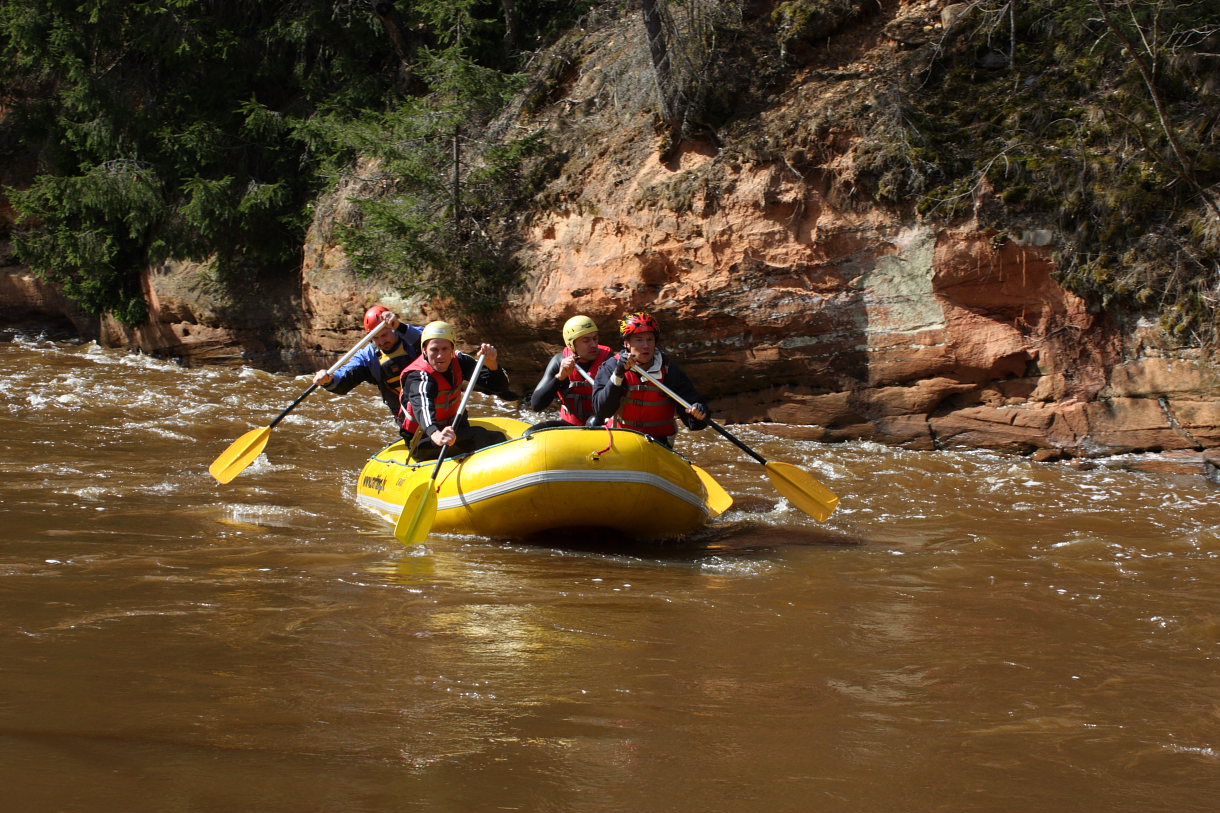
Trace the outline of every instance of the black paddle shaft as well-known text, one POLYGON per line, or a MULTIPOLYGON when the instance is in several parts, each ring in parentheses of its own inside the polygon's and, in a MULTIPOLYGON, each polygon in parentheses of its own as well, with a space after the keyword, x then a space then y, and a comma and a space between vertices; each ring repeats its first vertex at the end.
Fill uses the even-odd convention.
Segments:
POLYGON ((268 429, 273 428, 318 387, 318 383, 314 383, 308 388, 293 402, 269 423, 268 429))
MULTIPOLYGON (((384 322, 380 322, 370 331, 363 336, 360 341, 349 350, 325 372, 332 375, 341 367, 349 361, 378 334, 388 325, 384 322)), ((273 428, 305 399, 317 389, 319 384, 315 382, 308 387, 300 396, 285 409, 269 424, 268 429, 273 428)))
POLYGON ((768 461, 726 430, 716 422, 709 418, 707 421, 709 425, 724 437, 761 464, 766 466, 768 461))
MULTIPOLYGON (((708 416, 705 421, 720 434, 761 464, 767 467, 768 461, 729 432, 708 416)), ((689 411, 692 406, 680 396, 645 370, 637 367, 641 376, 656 386, 673 399, 681 406, 689 411)))

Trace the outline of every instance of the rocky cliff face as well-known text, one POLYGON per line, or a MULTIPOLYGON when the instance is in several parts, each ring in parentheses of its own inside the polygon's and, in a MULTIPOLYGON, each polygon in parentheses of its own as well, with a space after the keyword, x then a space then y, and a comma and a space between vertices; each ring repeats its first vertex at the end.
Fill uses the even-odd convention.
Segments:
POLYGON ((983 447, 1025 453, 1088 455, 1140 450, 1197 449, 1220 444, 1220 391, 1215 368, 1194 354, 1161 352, 1146 342, 1153 328, 1124 332, 1055 283, 1044 232, 998 241, 993 234, 905 223, 873 212, 861 215, 838 211, 781 165, 746 166, 720 183, 715 211, 707 215, 700 200, 685 214, 627 205, 642 192, 687 171, 682 161, 668 168, 650 159, 608 200, 543 216, 531 229, 530 281, 511 308, 519 324, 549 327, 553 337, 564 318, 578 312, 595 315, 611 330, 611 315, 648 308, 663 322, 664 340, 727 420, 787 423, 789 434, 827 441, 865 438, 922 449, 983 447))
MULTIPOLYGON (((586 111, 582 119, 560 105, 527 120, 566 148, 567 166, 547 192, 552 204, 530 220, 521 259, 529 274, 502 312, 481 322, 457 319, 466 337, 497 342, 519 387, 528 389, 559 342, 559 326, 574 313, 587 313, 603 325, 603 342, 614 344, 616 318, 632 310, 650 310, 662 321, 663 345, 679 359, 725 422, 772 422, 782 434, 827 441, 863 438, 915 448, 987 448, 1054 458, 1096 456, 1146 450, 1200 450, 1220 446, 1220 375, 1200 352, 1160 348, 1155 326, 1118 324, 1060 287, 1052 277, 1053 233, 1038 228, 1003 236, 961 224, 950 228, 900 213, 842 203, 841 185, 850 181, 850 165, 811 171, 781 149, 752 159, 707 141, 686 142, 662 158, 649 116, 616 110, 611 99, 615 52, 592 43, 584 56, 605 70, 575 70, 563 97, 586 111)), ((254 292, 260 306, 234 313, 203 285, 199 268, 160 269, 147 276, 154 323, 135 332, 70 316, 77 328, 113 343, 200 361, 241 361, 306 369, 323 365, 358 337, 359 316, 368 305, 381 300, 417 323, 445 315, 439 303, 403 302, 390 287, 356 280, 332 233, 350 189, 319 205, 299 280, 277 291, 254 292)), ((20 301, 42 312, 67 313, 68 308, 14 268, 0 276, 0 319, 12 320, 20 301)), ((765 117, 800 120, 803 105, 824 105, 846 89, 810 79, 796 84, 765 117)), ((942 23, 935 4, 892 4, 874 30, 933 30, 942 23)), ((863 70, 903 43, 880 34, 839 57, 841 69, 863 70)), ((631 34, 626 23, 601 35, 604 44, 631 34)))

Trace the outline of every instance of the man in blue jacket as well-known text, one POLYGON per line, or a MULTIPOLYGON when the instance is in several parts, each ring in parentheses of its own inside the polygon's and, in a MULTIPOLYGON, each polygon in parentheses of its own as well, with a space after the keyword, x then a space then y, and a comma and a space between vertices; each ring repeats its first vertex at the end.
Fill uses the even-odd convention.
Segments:
POLYGON ((379 323, 385 322, 388 328, 375 335, 372 343, 361 350, 346 364, 338 369, 332 377, 326 370, 316 371, 313 381, 332 393, 343 395, 364 381, 375 384, 397 423, 402 423, 399 416, 402 385, 400 379, 403 372, 420 354, 421 327, 404 324, 387 308, 380 304, 368 309, 364 316, 364 328, 366 332, 373 330, 379 323))

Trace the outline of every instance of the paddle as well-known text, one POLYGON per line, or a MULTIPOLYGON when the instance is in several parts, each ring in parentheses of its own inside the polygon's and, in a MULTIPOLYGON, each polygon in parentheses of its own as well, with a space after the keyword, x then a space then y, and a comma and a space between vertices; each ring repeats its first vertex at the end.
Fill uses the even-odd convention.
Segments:
MULTIPOLYGON (((710 514, 713 518, 722 514, 732 505, 733 499, 722 486, 713 478, 711 474, 695 464, 691 463, 690 465, 705 487, 706 499, 710 514)), ((594 385, 595 381, 585 369, 576 364, 575 367, 589 384, 594 385)))
POLYGON ((728 493, 707 471, 692 463, 691 467, 702 482, 705 488, 710 517, 714 518, 722 514, 730 508, 734 500, 728 493))
MULTIPOLYGON (((315 383, 307 389, 269 424, 246 433, 234 442, 216 458, 209 468, 209 473, 222 484, 227 484, 243 471, 261 454, 268 442, 272 429, 319 386, 315 383)), ((327 373, 332 375, 375 337, 386 326, 386 322, 381 322, 369 332, 353 347, 328 369, 327 373)))
MULTIPOLYGON (((417 544, 426 539, 430 532, 437 509, 437 497, 434 484, 449 447, 444 445, 438 455, 429 481, 420 484, 414 488, 405 500, 394 529, 394 536, 404 544, 417 544)), ((476 384, 485 359, 481 351, 477 357, 477 363, 451 425, 456 427, 465 411, 468 400, 476 384)), ((461 363, 455 355, 453 363, 461 363)))
MULTIPOLYGON (((802 469, 792 464, 767 460, 734 436, 713 420, 706 418, 707 423, 720 434, 763 465, 775 488, 794 505, 819 521, 825 521, 834 511, 838 503, 838 497, 824 485, 802 469)), ((691 408, 690 404, 646 371, 637 365, 633 368, 643 377, 659 388, 687 410, 691 408)))

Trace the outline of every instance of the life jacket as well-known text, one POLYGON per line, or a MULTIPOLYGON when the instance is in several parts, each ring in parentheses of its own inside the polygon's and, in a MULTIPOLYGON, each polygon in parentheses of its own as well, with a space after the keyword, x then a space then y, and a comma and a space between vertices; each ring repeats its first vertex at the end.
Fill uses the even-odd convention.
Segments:
POLYGON ((388 353, 377 348, 377 356, 380 372, 380 382, 396 394, 400 395, 402 387, 401 376, 412 360, 404 342, 400 340, 392 350, 388 353))
MULTIPOLYGON (((558 394, 561 403, 560 418, 568 424, 583 426, 586 420, 594 414, 593 403, 593 386, 584 378, 579 369, 574 368, 570 374, 566 391, 560 390, 558 394)), ((588 371, 589 377, 596 378, 599 367, 614 354, 609 347, 598 345, 598 354, 588 371)), ((573 357, 573 351, 569 348, 565 348, 562 355, 566 358, 573 357)))
POLYGON ((395 348, 388 353, 377 348, 375 359, 377 370, 374 375, 380 394, 389 409, 398 417, 401 413, 401 391, 402 385, 401 376, 412 359, 412 354, 407 348, 406 343, 400 340, 395 348))
MULTIPOLYGON (((422 371, 427 373, 437 385, 438 391, 434 405, 434 423, 448 425, 455 417, 459 407, 462 394, 463 373, 459 357, 456 353, 449 367, 454 376, 452 383, 448 376, 438 371, 428 363, 425 356, 421 355, 404 369, 404 374, 414 371, 422 371)), ((402 427, 405 432, 414 434, 420 427, 409 398, 404 399, 403 422, 402 427)))
MULTIPOLYGON (((640 375, 634 368, 624 373, 624 380, 627 390, 623 396, 618 410, 614 418, 606 423, 611 427, 631 429, 656 437, 666 437, 676 434, 677 430, 675 419, 676 411, 674 402, 671 398, 640 375)), ((667 373, 667 367, 662 356, 662 366, 652 377, 663 382, 667 373)))

